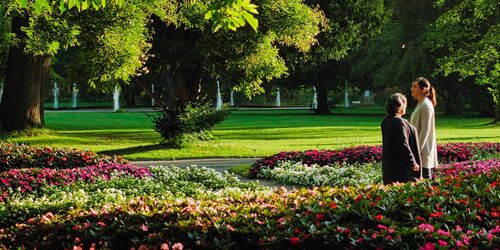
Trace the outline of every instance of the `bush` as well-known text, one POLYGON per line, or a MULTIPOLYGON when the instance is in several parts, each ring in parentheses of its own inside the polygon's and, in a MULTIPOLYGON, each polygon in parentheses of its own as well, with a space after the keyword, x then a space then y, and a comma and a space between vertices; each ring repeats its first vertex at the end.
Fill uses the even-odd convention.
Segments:
POLYGON ((59 169, 79 167, 94 165, 101 163, 116 163, 125 164, 128 162, 121 157, 113 156, 113 157, 102 155, 100 156, 89 150, 70 149, 64 148, 39 147, 29 146, 24 144, 12 143, 0 143, 0 171, 16 168, 52 168, 59 169))
POLYGON ((227 110, 215 110, 209 101, 201 100, 202 101, 190 102, 185 107, 181 107, 174 109, 165 110, 159 115, 150 117, 153 121, 155 130, 160 133, 165 140, 164 144, 168 146, 177 148, 181 147, 186 143, 201 139, 202 140, 208 140, 212 138, 211 130, 212 130, 214 126, 223 121, 230 112, 227 110))
MULTIPOLYGON (((318 150, 281 152, 277 154, 257 160, 252 166, 250 170, 250 177, 256 178, 261 168, 266 167, 271 169, 275 167, 278 162, 285 161, 299 162, 303 164, 310 165, 316 164, 322 166, 342 165, 359 163, 360 164, 379 162, 382 160, 382 146, 358 146, 358 147, 339 149, 341 150, 318 150)), ((487 158, 488 156, 495 155, 500 153, 500 143, 448 143, 438 145, 438 161, 443 164, 470 160, 487 158)))

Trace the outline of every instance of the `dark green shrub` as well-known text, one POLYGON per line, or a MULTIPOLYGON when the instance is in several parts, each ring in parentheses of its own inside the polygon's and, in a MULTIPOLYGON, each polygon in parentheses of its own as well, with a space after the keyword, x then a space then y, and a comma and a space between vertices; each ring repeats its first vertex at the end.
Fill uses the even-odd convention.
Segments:
POLYGON ((204 99, 194 102, 190 102, 184 107, 180 107, 163 111, 160 115, 150 117, 153 121, 155 130, 160 133, 165 140, 164 144, 170 147, 181 147, 186 143, 198 140, 208 140, 213 138, 211 132, 214 126, 221 122, 225 119, 229 112, 228 110, 215 110, 212 106, 210 101, 204 99))

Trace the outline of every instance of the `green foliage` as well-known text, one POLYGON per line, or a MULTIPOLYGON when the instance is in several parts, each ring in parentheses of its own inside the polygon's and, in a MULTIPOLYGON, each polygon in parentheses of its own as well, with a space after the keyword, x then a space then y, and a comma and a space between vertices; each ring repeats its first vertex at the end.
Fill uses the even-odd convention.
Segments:
POLYGON ((493 0, 479 1, 466 0, 454 1, 443 1, 436 1, 436 7, 442 10, 444 13, 438 17, 436 21, 432 24, 429 36, 429 43, 434 50, 444 50, 448 52, 437 60, 438 67, 435 71, 435 74, 442 74, 446 75, 458 73, 462 79, 469 77, 473 77, 478 84, 487 86, 493 96, 498 108, 500 101, 500 51, 500 26, 498 23, 500 16, 500 6, 497 1, 493 0))
POLYGON ((106 7, 109 4, 124 5, 127 0, 58 0, 54 1, 46 0, 15 0, 19 8, 24 9, 28 9, 33 10, 37 13, 48 12, 58 12, 56 11, 64 12, 67 10, 76 9, 80 11, 86 10, 91 8, 95 10, 106 7))
POLYGON ((208 8, 208 10, 205 15, 205 19, 209 20, 213 20, 213 32, 217 32, 218 30, 222 28, 231 30, 236 31, 237 28, 242 27, 247 23, 256 31, 258 26, 258 20, 252 14, 258 14, 257 7, 256 5, 252 4, 250 0, 222 0, 211 4, 208 8))
POLYGON ((165 145, 176 148, 181 147, 185 144, 197 140, 207 140, 212 139, 212 134, 211 132, 214 126, 222 122, 230 112, 226 109, 220 110, 215 110, 212 106, 211 102, 206 100, 198 100, 200 101, 190 102, 184 107, 180 107, 173 109, 164 110, 160 115, 155 116, 151 116, 156 131, 160 133, 165 140, 165 145))

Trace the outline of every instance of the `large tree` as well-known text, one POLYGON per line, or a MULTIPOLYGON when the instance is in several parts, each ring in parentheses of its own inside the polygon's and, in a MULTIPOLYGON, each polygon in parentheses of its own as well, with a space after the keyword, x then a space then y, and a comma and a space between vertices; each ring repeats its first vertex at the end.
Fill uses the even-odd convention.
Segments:
POLYGON ((184 105, 188 102, 213 91, 217 79, 232 79, 237 84, 236 88, 251 96, 262 91, 262 82, 282 76, 287 70, 284 59, 278 55, 281 47, 291 47, 295 50, 306 52, 315 41, 315 36, 319 31, 319 23, 322 17, 321 13, 305 5, 299 0, 259 0, 254 2, 259 6, 258 11, 259 28, 257 32, 249 28, 243 28, 235 32, 214 32, 210 30, 211 24, 205 20, 198 18, 210 8, 211 1, 199 2, 185 2, 179 5, 176 12, 178 22, 168 23, 159 18, 153 18, 153 45, 146 65, 148 73, 135 79, 140 82, 149 82, 153 81, 160 85, 156 90, 164 90, 156 96, 160 105, 165 108, 173 108, 184 105))
MULTIPOLYGON (((147 28, 150 16, 154 15, 170 22, 174 22, 170 15, 172 10, 179 4, 175 1, 161 0, 136 0, 132 1, 116 0, 5 0, 0 3, 0 10, 10 22, 11 30, 6 36, 4 32, 1 37, 10 37, 2 41, 2 46, 10 46, 6 63, 4 94, 0 106, 0 123, 3 130, 8 131, 43 126, 43 90, 51 63, 51 58, 62 48, 77 46, 83 51, 78 59, 85 67, 89 83, 93 86, 101 85, 104 89, 117 80, 127 81, 130 77, 136 74, 147 58, 143 56, 149 47, 148 40, 150 34, 147 28)), ((253 16, 256 7, 247 0, 221 0, 215 2, 216 6, 207 11, 207 19, 213 19, 215 29, 221 28, 233 30, 243 26, 248 22, 255 30, 257 23, 253 16)))
POLYGON ((292 74, 293 79, 303 84, 316 86, 318 93, 318 104, 317 113, 325 114, 329 112, 328 103, 328 91, 335 86, 335 81, 336 77, 331 74, 341 74, 341 72, 334 72, 337 62, 346 56, 353 49, 359 46, 367 39, 379 33, 389 15, 388 2, 383 0, 364 0, 360 1, 348 0, 339 1, 317 0, 308 0, 307 3, 311 6, 318 6, 326 15, 325 30, 318 35, 318 41, 313 47, 310 54, 305 56, 294 54, 287 55, 293 58, 291 67, 293 68, 292 74))

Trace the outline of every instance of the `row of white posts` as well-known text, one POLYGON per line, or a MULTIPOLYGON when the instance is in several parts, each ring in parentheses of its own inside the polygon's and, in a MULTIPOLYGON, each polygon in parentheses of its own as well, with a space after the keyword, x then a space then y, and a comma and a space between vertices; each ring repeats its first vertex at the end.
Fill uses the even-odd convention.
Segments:
MULTIPOLYGON (((113 104, 114 102, 113 110, 116 111, 120 108, 119 98, 120 96, 120 90, 117 84, 114 89, 113 96, 113 104)), ((53 89, 53 109, 59 109, 59 103, 58 99, 59 95, 59 90, 57 82, 54 82, 53 89)), ((223 103, 220 88, 220 84, 218 80, 217 83, 216 110, 221 110, 223 103)), ((76 109, 77 105, 77 100, 78 90, 75 83, 73 84, 72 93, 72 98, 71 107, 76 109)), ((312 104, 312 108, 315 109, 317 108, 317 91, 315 87, 313 87, 314 91, 312 104)), ((277 88, 276 98, 275 102, 275 106, 280 107, 281 103, 280 89, 277 88)), ((347 90, 346 88, 344 102, 345 107, 349 107, 349 99, 347 90)), ((234 93, 231 89, 230 98, 230 106, 234 106, 234 93)), ((0 88, 0 102, 2 97, 3 88, 0 88)), ((155 101, 152 97, 151 102, 151 106, 155 106, 155 101)), ((155 92, 154 85, 151 85, 152 94, 155 92)))

